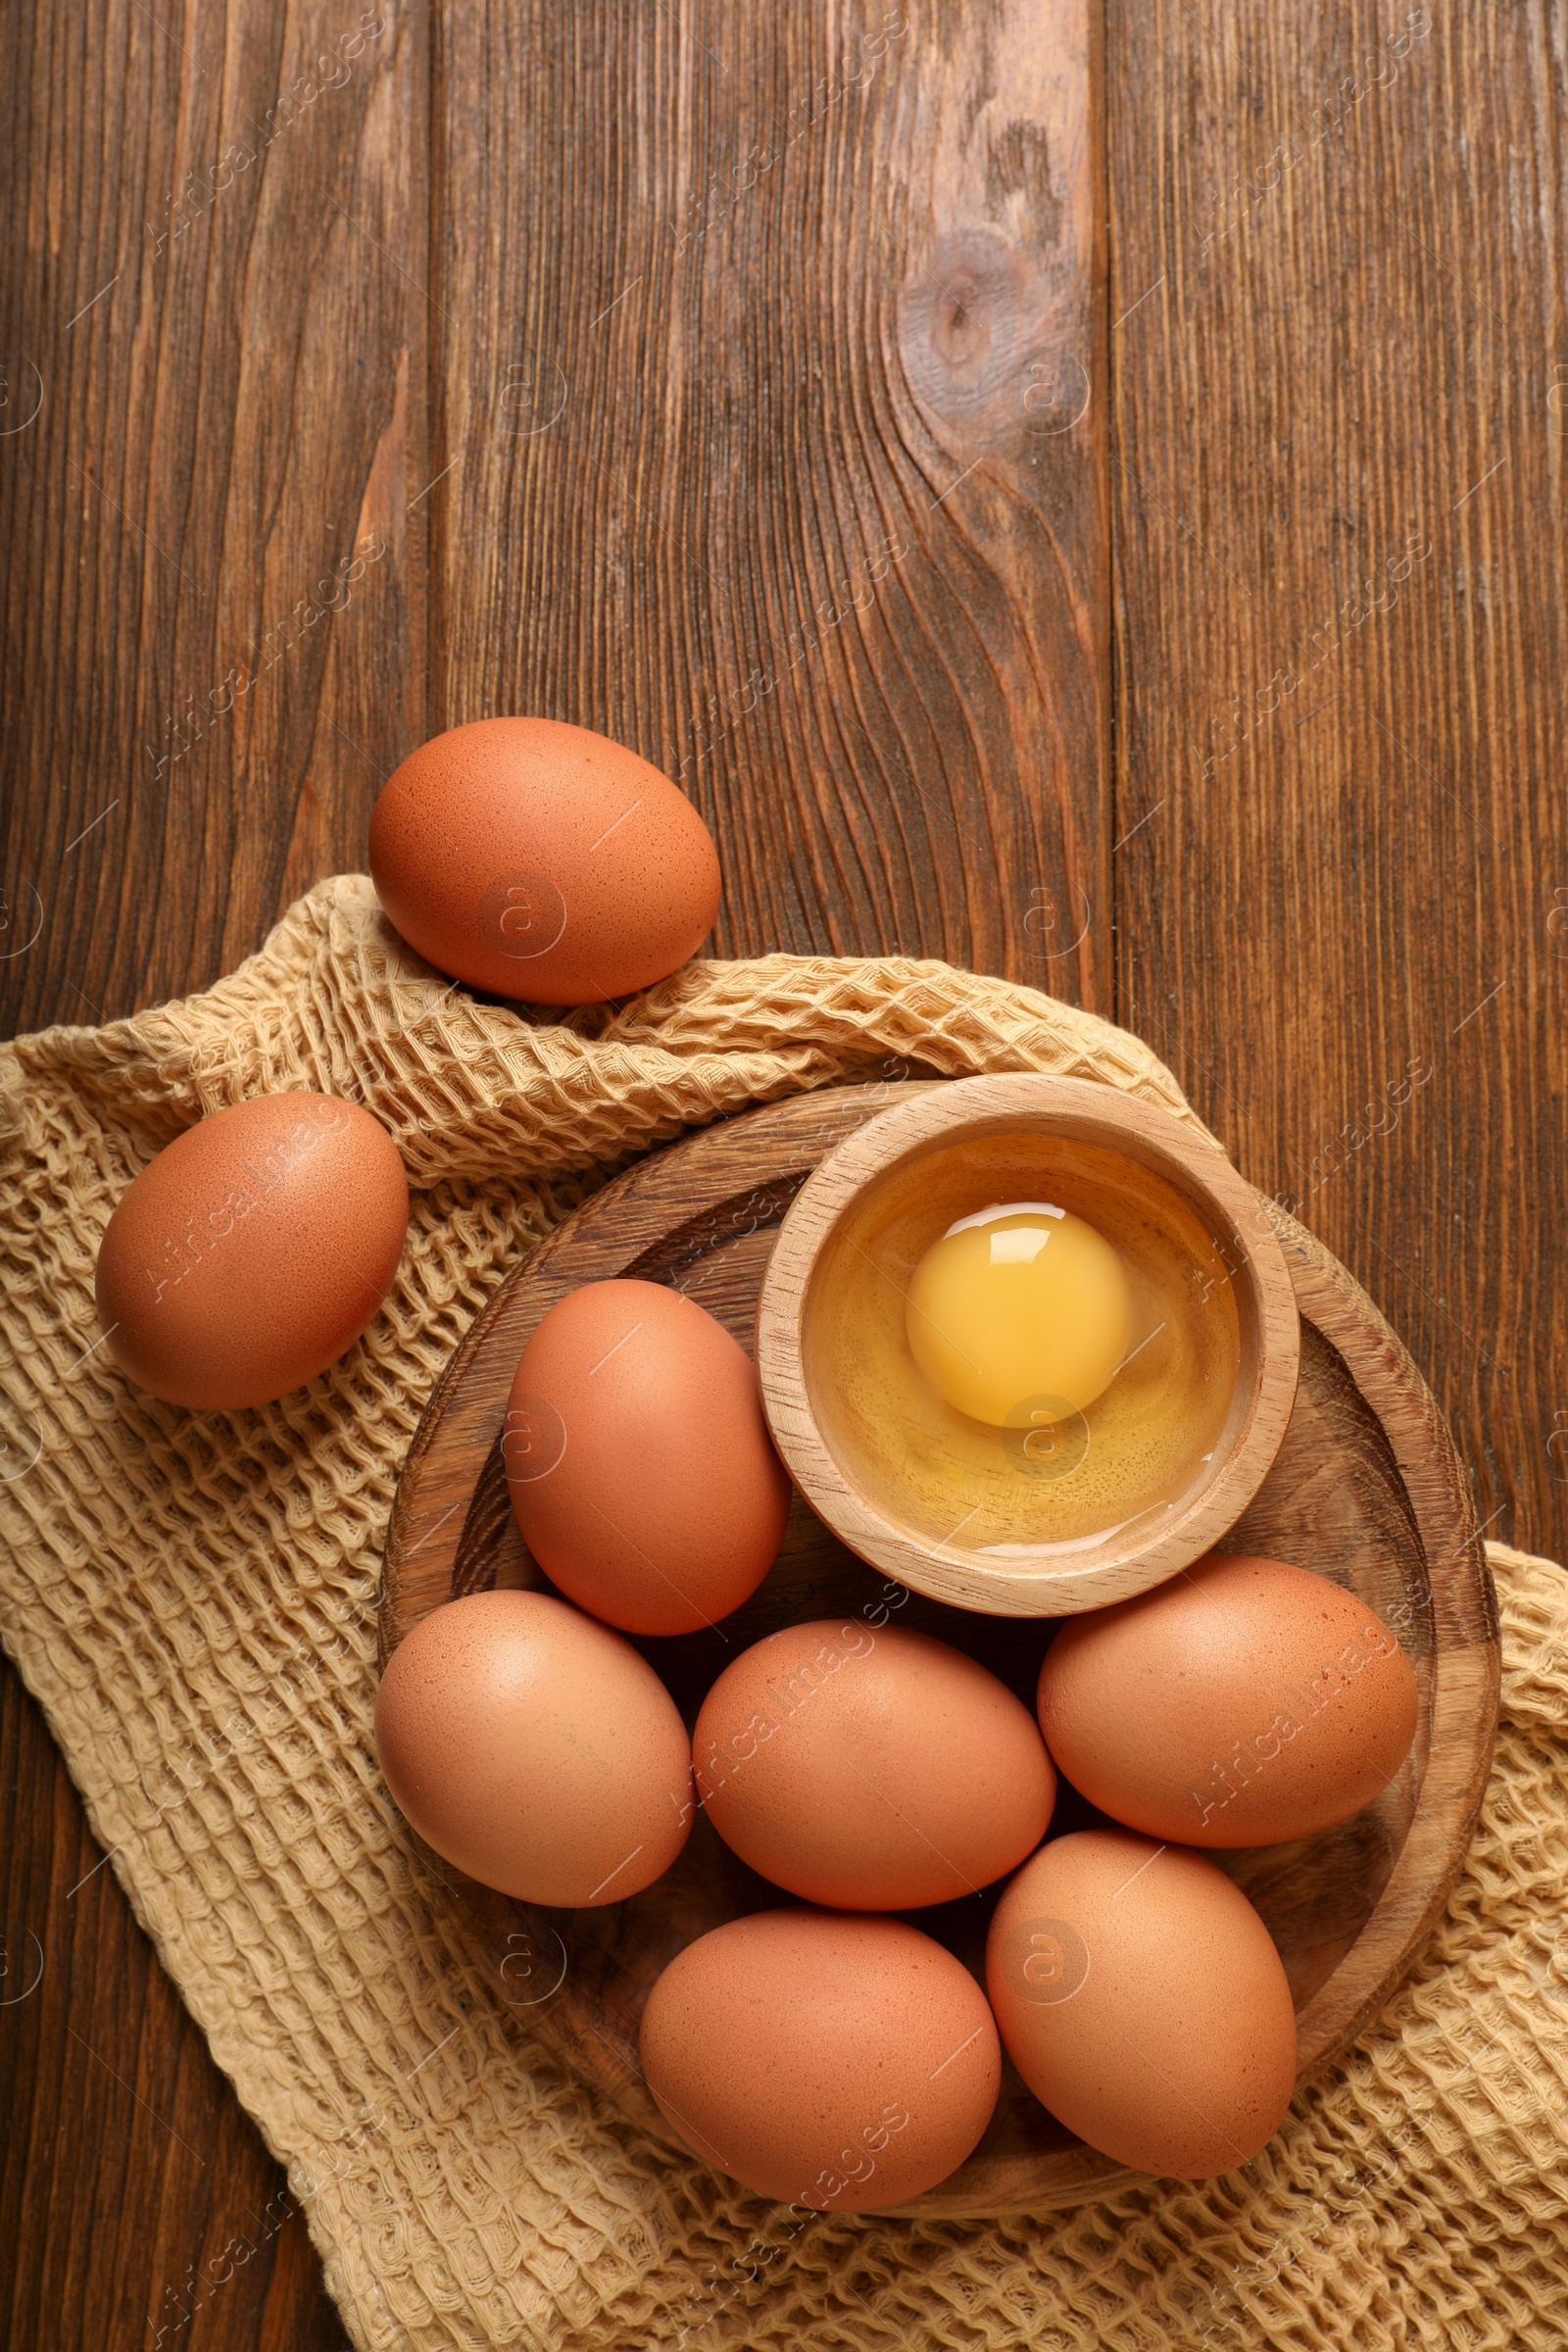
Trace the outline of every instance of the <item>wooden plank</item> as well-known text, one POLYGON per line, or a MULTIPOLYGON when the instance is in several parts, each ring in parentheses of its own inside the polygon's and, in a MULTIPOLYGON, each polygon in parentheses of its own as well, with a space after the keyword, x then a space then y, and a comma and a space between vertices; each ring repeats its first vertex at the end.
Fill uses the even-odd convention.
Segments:
POLYGON ((423 729, 422 532, 424 338, 424 207, 416 189, 424 114, 422 33, 401 0, 316 0, 284 17, 255 0, 227 11, 206 0, 182 19, 94 6, 67 44, 42 13, 24 38, 17 103, 27 122, 8 172, 13 246, 29 254, 4 336, 18 415, 38 389, 33 420, 0 441, 0 535, 13 552, 0 615, 13 776, 0 854, 12 944, 0 968, 0 1010, 13 1030, 60 1017, 91 1022, 212 981, 251 950, 287 900, 325 871, 362 865, 367 815, 382 776, 423 729))
MULTIPOLYGON (((282 906, 318 874, 362 865, 365 822, 381 775, 423 730, 422 507, 425 341, 425 28, 406 0, 113 9, 93 0, 65 26, 46 10, 21 14, 0 189, 14 264, 0 342, 0 537, 9 553, 0 606, 9 781, 0 827, 0 1011, 9 1030, 100 1019, 210 982, 255 948, 282 906)), ((100 1857, 39 1715, 7 1667, 0 1712, 0 1901, 9 2007, 0 2008, 0 2106, 10 2121, 0 2164, 0 2336, 17 2347, 74 2343, 339 2350, 342 2339, 303 2220, 100 1857), (37 1953, 37 1988, 15 2000, 37 1953)))
POLYGON ((1408 1345, 1450 1419, 1492 1536, 1563 1556, 1568 1528, 1568 1275, 1549 1236, 1561 1180, 1562 1027, 1568 984, 1568 834, 1560 683, 1568 658, 1562 534, 1568 372, 1555 256, 1568 232, 1562 16, 1544 5, 1478 12, 1446 5, 1269 15, 1229 0, 1162 0, 1152 13, 1117 7, 1110 20, 1114 222, 1118 699, 1117 1015, 1161 1051, 1248 1175, 1286 1200, 1364 1283, 1408 1345))
POLYGON ((441 519, 432 587, 432 705, 445 724, 516 709, 592 725, 625 741, 683 782, 715 831, 726 880, 718 953, 904 951, 1018 975, 1087 1004, 1108 1002, 1110 947, 1106 894, 1104 402, 1096 399, 1099 122, 1096 15, 1088 0, 870 0, 741 13, 710 0, 638 0, 587 23, 534 0, 494 0, 442 25, 446 194, 441 222, 441 519), (475 90, 505 87, 508 105, 476 107, 475 90))

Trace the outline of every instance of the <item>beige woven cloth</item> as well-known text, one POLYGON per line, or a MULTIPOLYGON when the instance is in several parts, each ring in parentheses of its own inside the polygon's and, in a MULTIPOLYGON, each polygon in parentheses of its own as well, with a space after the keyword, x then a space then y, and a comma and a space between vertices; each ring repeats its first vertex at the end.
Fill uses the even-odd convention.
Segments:
MULTIPOLYGON (((353 2341, 375 2351, 523 2344, 573 2352, 672 2348, 1118 2347, 1542 2347, 1568 2343, 1568 1941, 1557 1943, 1568 1871, 1568 1585, 1555 1567, 1494 1548, 1505 1633, 1502 1731, 1488 1808, 1465 1874, 1428 1953, 1348 2062, 1300 2099, 1263 2156, 1222 2181, 1132 2191, 1068 2213, 976 2225, 820 2218, 792 2238, 785 2217, 655 2147, 561 2072, 493 1979, 454 1939, 379 1781, 370 1745, 379 1547, 400 1463, 436 1374, 499 1277, 617 1161, 687 1127, 806 1086, 902 1073, 902 1056, 956 1074, 1010 1067, 1108 1080, 1190 1116, 1170 1076, 1135 1038, 1025 989, 925 963, 791 959, 695 964, 626 1007, 546 1022, 453 992, 395 939, 360 876, 316 887, 244 968, 206 995, 93 1031, 58 1028, 0 1053, 3 1282, 0 1632, 46 1714, 135 1911, 302 2200, 353 2341), (305 1086, 356 1095, 390 1127, 416 1189, 408 1248, 387 1308, 334 1372, 268 1410, 203 1417, 157 1404, 128 1386, 96 1340, 93 1258, 114 1200, 152 1152, 204 1111, 259 1093, 305 1086)), ((194 2299, 226 2291, 217 2259, 194 2299)))

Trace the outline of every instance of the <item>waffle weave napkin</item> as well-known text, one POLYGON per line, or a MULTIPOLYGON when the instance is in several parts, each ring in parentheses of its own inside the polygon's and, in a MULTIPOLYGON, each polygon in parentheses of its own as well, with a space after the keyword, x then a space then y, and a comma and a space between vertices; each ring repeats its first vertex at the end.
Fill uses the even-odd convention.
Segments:
MULTIPOLYGON (((1244 2170, 1212 2182, 1143 2186, 1071 2211, 982 2224, 824 2216, 792 2235, 782 2215, 646 2140, 564 2072, 452 1928, 380 1783, 370 1742, 379 1556, 400 1463, 435 1377, 501 1276, 618 1164, 688 1129, 802 1088, 935 1071, 1054 1070, 1117 1085, 1193 1119, 1171 1076, 1135 1037, 1024 988, 925 961, 797 958, 694 963, 625 1006, 545 1018, 454 990, 396 939, 363 876, 315 887, 243 968, 205 994, 93 1030, 59 1027, 0 1050, 0 1394, 7 1482, 0 1484, 0 1636, 46 1716, 135 1913, 301 2200, 351 2337, 366 2352, 530 2344, 561 2352, 721 2352, 1232 2347, 1560 2347, 1568 2342, 1568 1582, 1552 1564, 1491 1545, 1504 1631, 1502 1714, 1494 1776, 1464 1876, 1417 1967, 1345 2061, 1298 2099, 1276 2140, 1244 2170), (158 1149, 207 1111, 259 1094, 303 1087, 352 1096, 379 1115, 402 1150, 414 1196, 407 1249, 387 1305, 350 1354, 308 1389, 251 1413, 197 1415, 147 1398, 95 1344, 94 1254, 118 1195, 158 1149)), ((220 2263, 192 2294, 222 2292, 220 2263)))

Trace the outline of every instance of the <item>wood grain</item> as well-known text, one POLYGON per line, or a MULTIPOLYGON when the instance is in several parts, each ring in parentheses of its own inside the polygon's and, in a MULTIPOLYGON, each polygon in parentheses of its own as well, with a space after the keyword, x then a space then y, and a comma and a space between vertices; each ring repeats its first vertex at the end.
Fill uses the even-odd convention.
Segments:
MULTIPOLYGON (((1312 1839, 1216 1856, 1260 1909, 1281 1952, 1298 2005, 1299 2080, 1310 2081, 1374 2014, 1419 1948, 1460 1868, 1491 1760, 1500 1657, 1494 1598, 1467 1488, 1429 1392, 1365 1295, 1302 1228, 1281 1217, 1301 1323, 1301 1379, 1277 1459, 1234 1530, 1233 1543, 1332 1574, 1397 1629, 1416 1673, 1421 1712, 1409 1758, 1372 1806, 1312 1839)), ((550 1589, 507 1506, 502 1445, 511 1383, 520 1352, 547 1310, 579 1283, 627 1274, 679 1287, 750 1344, 770 1260, 818 1162, 875 1141, 875 1112, 906 1120, 960 1101, 959 1088, 843 1088, 751 1112, 647 1157, 589 1200, 507 1279, 456 1351, 410 1447, 389 1533, 379 1619, 383 1661, 421 1617, 451 1597, 500 1585, 550 1589)), ((620 1905, 574 1913, 511 1902, 440 1866, 429 1874, 485 1966, 538 2033, 643 2128, 678 2147, 643 2083, 636 2056, 641 2008, 659 1973, 685 1943, 730 1917, 776 1902, 777 1891, 740 1862, 701 1814, 685 1851, 656 1885, 620 1905)), ((850 1551, 797 1495, 780 1559, 751 1599, 719 1625, 680 1639, 634 1639, 691 1724, 713 1679, 746 1646, 783 1625, 831 1616, 916 1627, 974 1655, 1030 1705, 1050 1620, 986 1615, 894 1584, 850 1551)), ((1069 2204, 1129 2176, 1049 2118, 1007 2065, 996 2115, 977 2150, 952 2178, 905 2210, 960 2217, 1069 2204)), ((994 1889, 914 1916, 978 1971, 994 1889)), ((1053 1825, 1059 1830, 1102 1818, 1065 1788, 1053 1825)))
POLYGON ((630 743, 687 788, 716 835, 726 883, 716 951, 902 951, 1009 971, 1080 1003, 1106 1004, 1110 935, 1085 918, 1105 905, 1106 658, 1103 400, 1091 397, 1101 334, 1098 45, 1087 0, 828 0, 795 9, 667 8, 647 0, 603 14, 591 39, 562 39, 547 0, 493 0, 443 22, 440 420, 432 696, 444 724, 515 709, 583 721, 630 743), (512 108, 474 109, 472 90, 490 80, 528 92, 526 136, 512 108))
POLYGON ((13 940, 38 909, 36 944, 0 967, 11 1024, 113 1017, 230 970, 293 895, 359 847, 378 782, 423 722, 421 475, 425 216, 412 195, 424 82, 421 44, 406 6, 313 0, 287 14, 252 0, 187 13, 177 35, 145 9, 89 11, 78 39, 52 41, 44 14, 21 59, 30 122, 14 199, 31 193, 15 241, 30 254, 4 334, 19 385, 42 386, 35 420, 0 445, 0 534, 30 559, 9 568, 0 633, 15 720, 9 756, 27 789, 10 801, 0 850, 13 940), (267 822, 254 822, 256 779, 265 779, 267 822))
POLYGON ((1558 258, 1568 229, 1568 71, 1560 8, 1365 7, 1283 14, 1208 0, 1112 12, 1113 361, 1119 832, 1138 826, 1117 858, 1117 1016, 1159 1050, 1249 1176, 1298 1209, 1366 1286, 1411 1348, 1452 1424, 1490 1534, 1561 1558, 1568 1549, 1568 1270, 1543 1237, 1541 1206, 1560 1192, 1564 1017, 1568 1012, 1568 806, 1561 793, 1568 613, 1560 526, 1568 441, 1568 331, 1558 258))
MULTIPOLYGON (((906 1095, 873 1123, 858 1127, 802 1188, 771 1254, 757 1308, 756 1352, 768 1424, 791 1474, 808 1503, 858 1554, 917 1591, 955 1605, 1005 1615, 1062 1615, 1109 1605, 1152 1588, 1209 1549, 1249 1505, 1279 1449, 1296 1394, 1300 1342, 1291 1276, 1273 1225, 1249 1186, 1211 1144, 1164 1112, 1096 1082, 1009 1073, 906 1095), (1208 1276, 1241 1328, 1233 1400, 1213 1446, 1207 1478, 1182 1496, 1169 1519, 1141 1514, 1097 1539, 1085 1537, 1075 1552, 1056 1543, 1053 1566, 989 1563, 972 1549, 913 1538, 895 1484, 873 1491, 838 1453, 808 1368, 812 1287, 826 1291, 823 1273, 835 1234, 873 1189, 919 1158, 928 1184, 932 1152, 1008 1133, 1070 1139, 1112 1153, 1144 1215, 1153 1221, 1152 1194, 1173 1194, 1195 1213, 1208 1240, 1208 1276)), ((945 1213, 966 1213, 977 1200, 1013 1198, 1006 1189, 954 1198, 945 1213)), ((888 1458, 879 1429, 872 1450, 878 1474, 888 1458)), ((1076 1416, 1087 1448, 1090 1425, 1076 1416)))
MULTIPOLYGON (((1291 1199, 1383 1304, 1452 1421, 1490 1533, 1564 1557, 1568 1527, 1568 1298, 1542 1221, 1558 1186, 1568 873, 1562 701, 1568 612, 1559 524, 1568 435, 1568 154, 1560 11, 1547 0, 1479 11, 1446 0, 1381 89, 1357 66, 1405 11, 1267 12, 1233 0, 1111 0, 1104 35, 1105 208, 1110 397, 1095 408, 1113 494, 1114 763, 1068 772, 1064 813, 1005 808, 976 824, 978 753, 964 753, 962 803, 929 804, 930 726, 906 735, 843 699, 844 660, 797 671, 801 715, 737 709, 781 618, 819 604, 840 511, 793 453, 862 444, 842 354, 861 316, 822 307, 847 173, 868 171, 867 276, 910 235, 890 202, 905 172, 886 73, 860 102, 875 149, 851 141, 841 100, 803 143, 809 197, 763 173, 754 200, 790 242, 742 280, 776 444, 710 396, 683 413, 699 484, 702 431, 754 466, 731 497, 671 513, 669 629, 697 648, 691 554, 761 514, 729 670, 682 654, 705 697, 678 710, 646 650, 624 704, 644 751, 737 722, 804 767, 737 754, 724 823, 765 845, 722 937, 735 954, 808 942, 932 953, 1019 975, 1108 1008, 1162 1051, 1247 1174, 1291 1199), (1311 631, 1425 518, 1434 549, 1376 618, 1311 645, 1311 631), (1086 943, 1031 854, 1055 823, 1096 875, 1086 943), (811 531, 787 539, 767 488, 784 466, 813 498, 811 531), (1324 654, 1313 696, 1270 680, 1324 654), (872 791, 848 749, 877 734, 872 791), (803 803, 812 855, 791 862, 803 803)), ((50 15, 24 1, 11 17, 0 137, 0 518, 6 731, 0 1011, 10 1028, 101 1017, 212 980, 316 873, 359 868, 374 774, 325 726, 295 756, 319 624, 265 681, 286 689, 287 757, 237 761, 197 740, 172 767, 175 826, 136 784, 138 697, 158 728, 222 681, 178 633, 205 612, 139 535, 216 528, 196 486, 195 429, 221 442, 245 398, 270 504, 306 540, 272 555, 285 595, 259 600, 264 629, 289 617, 318 552, 307 526, 346 511, 318 467, 324 435, 369 433, 376 523, 404 431, 405 505, 453 460, 483 486, 449 514, 450 477, 405 514, 402 566, 372 637, 363 602, 330 623, 368 752, 384 765, 430 727, 505 705, 547 625, 560 691, 603 680, 572 717, 610 710, 625 622, 624 506, 530 494, 499 446, 549 349, 576 261, 597 269, 646 162, 678 189, 670 242, 702 225, 710 183, 807 99, 841 24, 815 0, 750 26, 707 0, 666 0, 673 46, 647 112, 612 66, 631 36, 577 13, 400 14, 395 105, 355 147, 365 81, 314 103, 268 152, 266 214, 240 178, 179 239, 180 290, 137 271, 70 321, 167 220, 164 194, 212 162, 213 43, 256 115, 279 96, 284 18, 256 0, 50 15), (420 532, 463 539, 424 623, 420 532), (375 240, 310 242, 328 186, 375 240), (303 303, 343 364, 290 373, 303 303), (346 148, 375 176, 380 221, 343 190, 346 148), (433 316, 444 340, 432 382, 423 332, 433 316), (68 456, 130 519, 82 490, 68 456)), ((148 2312, 277 2183, 105 1870, 75 1899, 101 1905, 34 2001, 0 2013, 0 2102, 13 2120, 0 2176, 0 2312, 18 2348, 115 2341, 116 2295, 148 2312), (174 2143, 64 2030, 68 2020, 134 2084, 195 2083, 176 2126, 209 2158, 195 2190, 162 2168, 174 2143)), ((5 1670, 1 1855, 7 1938, 64 1936, 64 1893, 97 1857, 40 1720, 5 1670)), ((646 411, 665 415, 665 374, 633 339, 579 378, 585 478, 642 483, 646 411)), ((897 564, 912 636, 954 643, 956 605, 1034 594, 970 555, 986 466, 935 510, 956 569, 897 564)), ((295 2218, 260 2309, 232 2282, 182 2330, 197 2347, 341 2344, 281 2280, 295 2218)), ((702 253, 701 346, 719 391, 733 382, 737 312, 702 253)), ((979 640, 937 717, 984 746, 997 706, 979 640)), ((227 593, 256 601, 254 534, 226 535, 227 593)), ((958 45, 939 24, 910 102, 958 45)), ((321 12, 287 16, 290 59, 321 12)))

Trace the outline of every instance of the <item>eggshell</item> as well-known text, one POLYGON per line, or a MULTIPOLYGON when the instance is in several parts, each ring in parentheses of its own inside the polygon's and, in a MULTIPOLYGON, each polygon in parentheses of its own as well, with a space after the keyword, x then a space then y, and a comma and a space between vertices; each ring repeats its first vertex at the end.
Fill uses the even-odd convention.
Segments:
POLYGON ((678 1710, 654 1670, 617 1635, 549 1594, 504 1589, 448 1602, 420 1621, 394 1651, 376 1696, 375 1737, 383 1776, 403 1814, 428 1844, 468 1876, 518 1899, 554 1906, 602 1907, 645 1888, 670 1865, 686 1841, 693 1813, 688 1748, 678 1710))
POLYGON ((745 1651, 717 1678, 699 1714, 693 1743, 699 1792, 718 1835, 761 1875, 815 1903, 856 1910, 908 1909, 971 1894, 1017 1865, 1043 1838, 1054 1803, 1055 1774, 1030 1713, 1004 1685, 968 1656, 920 1633, 831 1620, 791 1627, 745 1651))
POLYGON ((736 1919, 700 1937, 671 1960, 649 1993, 641 2026, 641 2061, 648 2086, 674 2130, 693 2150, 760 2195, 820 2211, 886 2210, 932 2188, 970 2155, 992 2116, 1002 2076, 996 2024, 974 1980, 945 1948, 904 1922, 790 1908, 736 1919))
POLYGON ((1036 1854, 1004 1888, 994 1915, 987 1950, 987 1985, 1004 2043, 1029 2087, 1059 2121, 1103 2154, 1153 2176, 1199 2179, 1229 2171, 1257 2155, 1283 2120, 1294 2088, 1298 2036, 1286 1974, 1263 1922, 1242 1892, 1204 1856, 1120 1831, 1096 1830, 1058 1838, 1036 1854))
POLYGON ((166 1401, 206 1410, 234 1410, 270 1401, 316 1377, 347 1349, 372 1319, 393 1280, 406 1234, 410 1196, 399 1152, 380 1122, 357 1104, 316 1093, 291 1092, 263 1097, 213 1112, 159 1152, 133 1180, 108 1221, 96 1263, 97 1308, 110 1350, 133 1383, 166 1401))
POLYGON ((1102 1811, 1152 1836, 1211 1847, 1239 1847, 1300 1838, 1356 1814, 1387 1784, 1408 1751, 1419 1712, 1415 1675, 1395 1635, 1366 1604, 1322 1575, 1250 1555, 1212 1555, 1137 1598, 1067 1621, 1046 1654, 1038 1686, 1039 1716, 1049 1746, 1066 1777, 1102 1811))
POLYGON ((543 718, 509 716, 471 722, 437 736, 410 755, 387 779, 371 816, 368 851, 372 879, 389 919, 421 956, 461 981, 508 997, 563 1005, 621 997, 663 977, 692 956, 713 924, 721 886, 716 852, 703 819, 677 787, 633 752, 588 729, 543 718))
POLYGON ((511 1394, 502 1448, 512 1500, 524 1540, 546 1573, 571 1599, 611 1624, 644 1635, 675 1635, 711 1624, 741 1604, 761 1582, 782 1542, 793 1490, 766 1430, 755 1368, 741 1346, 701 1306, 664 1285, 620 1278, 581 1287, 550 1308, 522 1353, 511 1394))

